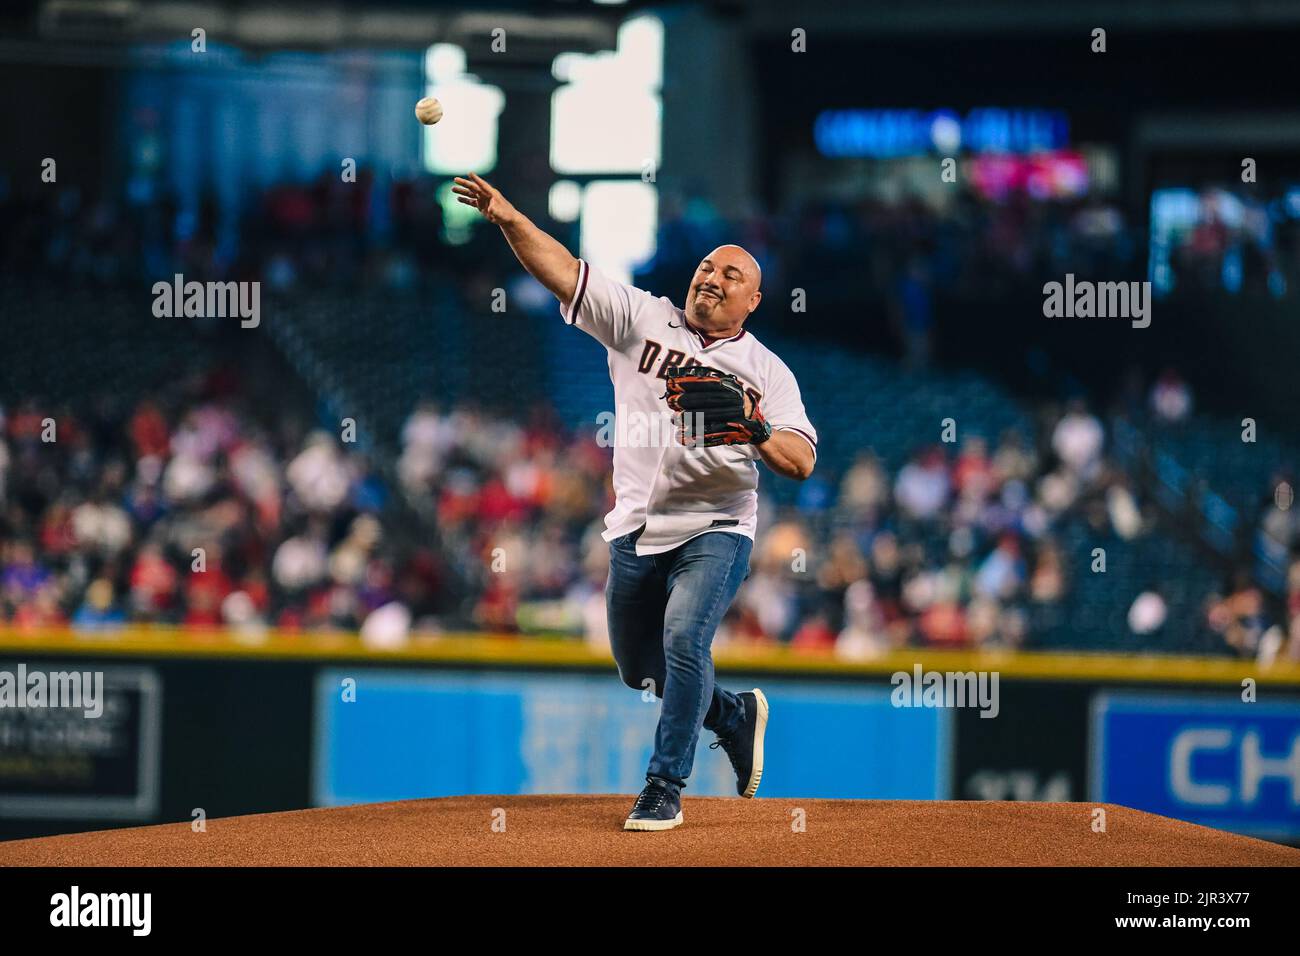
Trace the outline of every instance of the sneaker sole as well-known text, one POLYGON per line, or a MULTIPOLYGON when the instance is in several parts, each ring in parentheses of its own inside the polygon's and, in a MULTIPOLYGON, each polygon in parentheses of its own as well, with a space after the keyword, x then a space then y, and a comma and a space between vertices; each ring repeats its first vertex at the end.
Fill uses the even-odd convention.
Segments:
POLYGON ((642 820, 626 819, 623 830, 628 831, 662 831, 672 829, 681 825, 685 820, 680 810, 672 820, 642 820))
POLYGON ((753 752, 753 764, 748 784, 741 796, 745 798, 753 798, 758 790, 763 773, 764 765, 764 736, 769 714, 769 705, 766 697, 760 689, 755 688, 751 691, 755 696, 757 703, 757 718, 756 722, 753 752))

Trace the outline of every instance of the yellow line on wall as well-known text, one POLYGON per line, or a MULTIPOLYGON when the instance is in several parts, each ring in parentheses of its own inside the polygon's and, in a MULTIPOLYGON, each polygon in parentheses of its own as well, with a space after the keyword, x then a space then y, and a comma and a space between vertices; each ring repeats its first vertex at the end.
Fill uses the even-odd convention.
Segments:
MULTIPOLYGON (((198 631, 167 628, 133 627, 111 632, 89 633, 60 629, 24 631, 0 628, 0 655, 30 658, 44 655, 155 658, 296 660, 300 661, 515 666, 568 668, 581 667, 614 670, 607 651, 574 639, 508 635, 454 634, 414 639, 399 648, 387 650, 368 647, 353 633, 296 633, 272 631, 255 637, 224 631, 198 631)), ((895 651, 868 661, 846 661, 827 654, 791 651, 787 648, 721 648, 716 656, 720 670, 852 677, 911 672, 918 663, 926 671, 997 671, 1002 678, 1160 683, 1239 684, 1248 677, 1260 684, 1300 687, 1300 665, 1278 664, 1266 669, 1247 659, 1034 652, 994 652, 917 649, 895 651)))

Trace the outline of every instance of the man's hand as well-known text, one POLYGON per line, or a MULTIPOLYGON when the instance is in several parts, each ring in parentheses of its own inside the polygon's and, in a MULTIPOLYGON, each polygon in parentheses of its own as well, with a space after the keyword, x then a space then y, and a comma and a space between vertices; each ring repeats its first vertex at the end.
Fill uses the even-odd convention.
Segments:
POLYGON ((453 191, 458 197, 459 202, 476 208, 488 222, 502 226, 510 224, 518 219, 519 213, 507 199, 495 188, 475 173, 469 173, 467 178, 458 177, 454 179, 453 191))
POLYGON ((580 263, 561 243, 540 229, 521 213, 495 188, 475 173, 468 173, 466 177, 455 177, 453 188, 459 202, 474 207, 490 222, 498 226, 522 266, 567 307, 576 293, 580 263))

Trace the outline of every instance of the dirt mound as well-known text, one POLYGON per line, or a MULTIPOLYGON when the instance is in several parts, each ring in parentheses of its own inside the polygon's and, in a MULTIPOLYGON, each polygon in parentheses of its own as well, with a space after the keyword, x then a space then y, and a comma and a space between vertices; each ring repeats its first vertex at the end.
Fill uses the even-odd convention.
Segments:
POLYGON ((633 797, 602 796, 468 796, 264 814, 208 820, 206 832, 194 833, 189 823, 122 829, 0 843, 0 865, 156 866, 324 865, 512 866, 517 865, 763 865, 1160 866, 1300 865, 1300 850, 1106 804, 1105 832, 1093 832, 1094 803, 964 802, 687 798, 684 802, 685 825, 665 833, 629 833, 620 829, 633 797))

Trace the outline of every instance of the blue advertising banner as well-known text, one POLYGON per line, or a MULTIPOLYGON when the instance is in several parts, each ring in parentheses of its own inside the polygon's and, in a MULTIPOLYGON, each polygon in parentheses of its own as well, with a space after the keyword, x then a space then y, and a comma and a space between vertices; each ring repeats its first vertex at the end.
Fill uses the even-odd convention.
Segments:
POLYGON ((1274 839, 1292 839, 1300 835, 1300 702, 1246 703, 1233 693, 1225 696, 1168 696, 1100 692, 1092 705, 1091 799, 1114 803, 1208 826, 1274 839))
MULTIPOLYGON (((316 677, 312 803, 322 806, 466 794, 587 793, 634 792, 642 785, 659 713, 659 701, 624 687, 606 675, 460 674, 364 670, 325 670, 316 677)), ((893 708, 887 687, 781 681, 762 682, 773 712, 766 740, 767 766, 761 796, 912 799, 946 799, 950 794, 952 712, 941 708, 893 708)), ((701 736, 688 792, 700 795, 735 795, 734 778, 724 752, 707 748, 714 736, 705 730, 701 736)))

